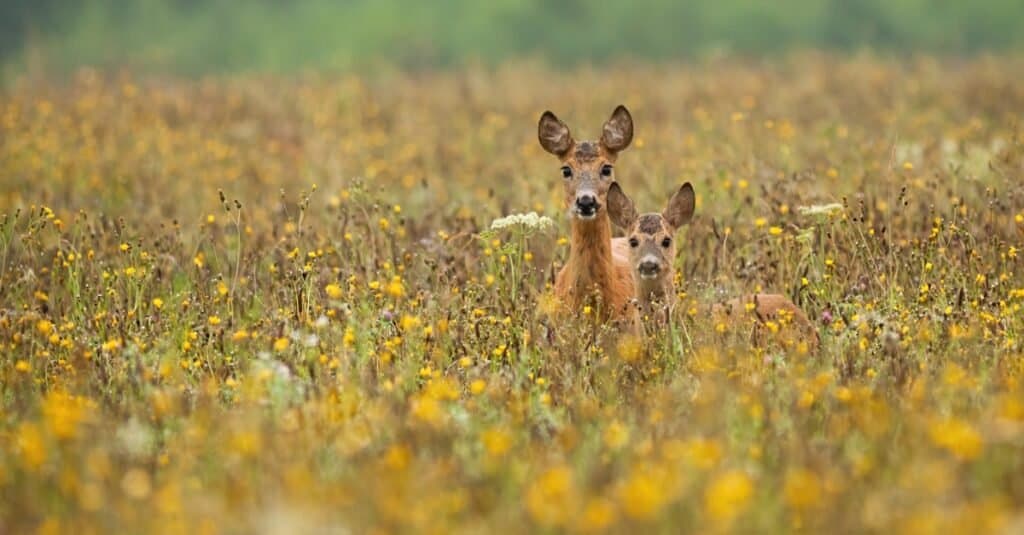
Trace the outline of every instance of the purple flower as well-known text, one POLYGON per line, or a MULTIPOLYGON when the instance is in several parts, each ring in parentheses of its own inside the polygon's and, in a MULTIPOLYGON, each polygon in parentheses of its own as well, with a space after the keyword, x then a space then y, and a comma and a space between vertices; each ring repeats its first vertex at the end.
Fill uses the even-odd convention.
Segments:
POLYGON ((830 325, 833 320, 832 312, 827 309, 822 312, 821 317, 821 322, 826 325, 830 325))

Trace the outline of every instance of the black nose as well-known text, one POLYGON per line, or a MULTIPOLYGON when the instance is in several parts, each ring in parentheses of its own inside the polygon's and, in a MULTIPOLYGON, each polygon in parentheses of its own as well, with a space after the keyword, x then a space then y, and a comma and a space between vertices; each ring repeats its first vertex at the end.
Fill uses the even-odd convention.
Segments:
POLYGON ((652 261, 644 261, 639 264, 638 267, 639 272, 643 274, 657 274, 660 270, 660 264, 656 262, 652 261))
POLYGON ((596 197, 592 195, 585 195, 577 196, 576 205, 580 212, 585 213, 590 213, 595 212, 598 206, 596 197))

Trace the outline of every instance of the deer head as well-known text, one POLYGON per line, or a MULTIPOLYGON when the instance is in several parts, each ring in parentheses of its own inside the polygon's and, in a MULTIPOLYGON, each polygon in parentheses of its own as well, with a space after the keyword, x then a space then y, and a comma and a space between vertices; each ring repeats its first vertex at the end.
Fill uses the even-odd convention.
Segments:
POLYGON ((691 220, 695 207, 695 192, 688 181, 673 195, 662 213, 649 213, 638 215, 633 202, 622 190, 616 182, 611 185, 607 194, 608 212, 613 222, 626 231, 629 244, 631 265, 637 280, 651 281, 668 276, 671 281, 672 267, 676 254, 674 235, 679 228, 691 220))
POLYGON ((572 218, 582 221, 594 220, 605 205, 610 185, 614 182, 614 166, 618 153, 627 148, 633 138, 633 121, 627 109, 619 105, 604 125, 601 138, 597 141, 576 141, 571 134, 569 128, 550 111, 544 111, 538 123, 538 139, 544 149, 558 158, 561 163, 566 205, 572 218))

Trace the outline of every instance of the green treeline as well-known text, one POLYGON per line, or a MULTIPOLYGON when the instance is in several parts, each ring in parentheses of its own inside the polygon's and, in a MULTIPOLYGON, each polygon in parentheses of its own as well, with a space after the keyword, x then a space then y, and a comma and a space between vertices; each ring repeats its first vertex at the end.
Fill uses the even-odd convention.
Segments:
POLYGON ((715 0, 711 1, 635 0, 624 2, 589 0, 110 0, 8 0, 0 4, 0 62, 22 66, 37 60, 50 69, 65 70, 80 65, 118 65, 193 73, 248 70, 290 70, 309 67, 348 68, 384 60, 406 66, 456 65, 470 61, 494 62, 516 57, 539 57, 558 65, 621 58, 672 59, 693 57, 715 51, 762 55, 798 48, 963 54, 1024 48, 1024 0, 715 0))

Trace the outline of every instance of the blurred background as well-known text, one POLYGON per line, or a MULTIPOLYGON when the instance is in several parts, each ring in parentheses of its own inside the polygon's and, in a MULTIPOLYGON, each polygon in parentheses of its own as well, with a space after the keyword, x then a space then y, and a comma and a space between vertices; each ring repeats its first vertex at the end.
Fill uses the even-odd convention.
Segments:
POLYGON ((973 55, 984 51, 1004 52, 1024 48, 1024 32, 1018 31, 1024 18, 1024 2, 1017 0, 718 0, 714 1, 642 0, 615 2, 584 0, 429 0, 91 0, 6 0, 0 4, 0 63, 6 76, 25 72, 64 73, 78 66, 126 66, 134 70, 195 74, 256 71, 277 72, 310 69, 353 69, 385 64, 411 69, 534 58, 556 65, 635 59, 668 60, 699 58, 722 53, 757 56, 807 48, 843 51, 873 50, 883 53, 929 53, 947 55, 973 55))

